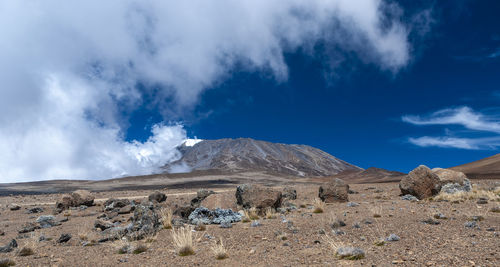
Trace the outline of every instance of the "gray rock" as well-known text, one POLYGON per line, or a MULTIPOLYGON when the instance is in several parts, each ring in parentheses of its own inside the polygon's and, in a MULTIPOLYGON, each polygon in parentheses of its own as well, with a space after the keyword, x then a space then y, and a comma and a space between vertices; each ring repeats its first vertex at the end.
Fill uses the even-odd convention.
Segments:
POLYGON ((13 251, 15 247, 16 249, 18 246, 17 241, 14 239, 12 239, 7 245, 3 246, 0 247, 0 253, 7 253, 13 251))
POLYGON ((134 214, 131 220, 132 221, 131 225, 127 229, 127 238, 134 240, 138 240, 142 239, 147 235, 156 233, 159 229, 161 225, 158 214, 154 210, 152 205, 147 205, 141 204, 135 206, 134 214))
POLYGON ((441 213, 437 213, 432 216, 436 219, 440 219, 444 220, 448 219, 448 217, 441 213))
POLYGON ((351 247, 339 247, 336 252, 336 256, 341 259, 353 260, 357 260, 362 259, 365 257, 365 252, 361 248, 351 247))
POLYGON ((40 226, 42 228, 48 228, 60 225, 62 224, 60 222, 56 220, 55 216, 49 215, 42 215, 37 218, 36 221, 40 226))
POLYGON ((22 228, 17 232, 20 233, 25 233, 32 232, 38 229, 40 229, 40 226, 38 224, 30 222, 26 223, 25 223, 22 228))
POLYGON ((94 223, 94 228, 99 229, 102 231, 103 231, 107 229, 112 228, 114 226, 113 224, 109 222, 105 222, 100 220, 96 220, 94 223))
POLYGON ((434 220, 431 218, 424 220, 421 222, 427 224, 432 225, 438 225, 441 223, 438 221, 434 220))
POLYGON ((404 195, 401 198, 401 200, 414 201, 418 201, 420 200, 416 197, 412 195, 408 194, 404 195))
POLYGON ((484 198, 481 198, 475 203, 480 204, 487 204, 488 203, 488 199, 484 198))
POLYGON ((9 206, 9 208, 11 211, 15 211, 20 210, 21 206, 17 204, 13 203, 12 202, 9 206))
POLYGON ((337 219, 331 223, 330 226, 333 229, 337 229, 337 228, 346 226, 345 222, 339 219, 337 219))
POLYGON ((468 221, 470 222, 467 222, 463 225, 467 228, 478 228, 477 222, 475 221, 468 221))
POLYGON ((216 208, 215 210, 211 210, 204 207, 199 207, 194 210, 188 217, 190 223, 196 225, 199 223, 208 224, 213 224, 230 223, 242 221, 241 220, 242 217, 240 213, 233 211, 229 209, 224 209, 216 208))
POLYGON ((443 185, 440 191, 448 194, 453 194, 461 192, 469 192, 472 188, 471 184, 469 179, 465 179, 464 182, 464 184, 462 185, 458 183, 448 183, 443 185))
POLYGON ((34 208, 30 208, 25 212, 28 214, 38 213, 42 213, 44 210, 43 208, 39 207, 32 207, 34 208))
POLYGON ((220 224, 220 228, 232 228, 232 223, 228 222, 229 221, 225 221, 220 224))
POLYGON ((355 207, 359 206, 359 203, 355 202, 348 202, 347 205, 347 207, 355 207))
POLYGON ((193 208, 197 208, 200 207, 201 202, 209 196, 216 193, 214 191, 205 189, 201 189, 197 191, 197 196, 191 200, 191 205, 193 208))
POLYGON ((400 239, 400 237, 398 235, 394 234, 390 234, 385 240, 390 242, 399 241, 400 239))
POLYGON ((251 227, 258 227, 263 225, 259 222, 261 221, 254 221, 251 223, 251 227))
POLYGON ((130 200, 126 199, 117 199, 111 198, 104 202, 105 211, 113 211, 111 210, 122 208, 131 204, 130 200))
POLYGON ((289 200, 293 200, 297 199, 297 193, 295 189, 291 187, 285 187, 283 190, 282 195, 283 199, 289 200))

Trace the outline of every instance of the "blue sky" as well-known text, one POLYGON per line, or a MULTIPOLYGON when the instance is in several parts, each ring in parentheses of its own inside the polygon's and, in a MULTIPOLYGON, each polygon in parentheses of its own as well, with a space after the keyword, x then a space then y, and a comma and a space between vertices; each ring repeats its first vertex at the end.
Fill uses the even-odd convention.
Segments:
MULTIPOLYGON (((356 63, 348 64, 340 69, 340 77, 325 78, 324 57, 311 57, 299 51, 284 55, 290 72, 288 80, 280 83, 263 74, 234 69, 230 78, 204 92, 192 113, 183 118, 188 135, 208 139, 248 137, 275 142, 305 144, 320 148, 342 159, 365 168, 373 166, 407 172, 420 164, 432 166, 450 167, 483 158, 498 153, 498 146, 469 149, 431 146, 423 147, 410 143, 408 139, 424 136, 456 136, 462 138, 485 136, 498 136, 498 132, 491 133, 473 130, 454 124, 421 126, 403 122, 402 115, 426 115, 446 108, 469 107, 476 112, 493 117, 500 114, 500 54, 496 55, 500 48, 500 3, 496 1, 466 1, 454 7, 455 1, 437 1, 431 4, 433 20, 430 31, 414 45, 411 62, 397 73, 382 71, 376 66, 356 63)), ((132 126, 128 132, 128 138, 143 139, 149 135, 147 125, 163 119, 147 112, 132 118, 132 126)))
POLYGON ((180 155, 176 148, 188 138, 210 139, 247 137, 275 142, 312 145, 365 169, 372 166, 407 172, 420 164, 449 167, 497 154, 500 146, 500 92, 498 76, 500 69, 500 2, 461 0, 436 1, 344 0, 286 0, 280 1, 258 0, 178 1, 162 0, 86 1, 34 0, 0 2, 0 128, 0 183, 55 179, 100 179, 160 172, 162 166, 178 159, 180 155))

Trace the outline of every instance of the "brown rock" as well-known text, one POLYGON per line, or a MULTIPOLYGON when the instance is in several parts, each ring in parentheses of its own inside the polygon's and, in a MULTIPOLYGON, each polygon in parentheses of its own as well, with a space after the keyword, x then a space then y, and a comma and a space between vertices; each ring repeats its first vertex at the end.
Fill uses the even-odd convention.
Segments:
POLYGON ((409 194, 421 199, 433 196, 440 192, 442 183, 438 176, 434 173, 427 166, 421 165, 413 170, 406 176, 404 176, 399 185, 402 195, 409 194))
POLYGON ((236 200, 234 196, 226 194, 212 194, 207 197, 201 202, 200 206, 202 206, 211 210, 218 208, 225 209, 230 209, 234 211, 238 210, 237 209, 236 200))
POLYGON ((348 197, 349 185, 347 184, 341 179, 336 178, 332 181, 326 184, 319 187, 319 195, 318 195, 321 200, 327 203, 340 202, 346 202, 348 201, 348 197))
POLYGON ((166 201, 167 197, 165 194, 157 191, 153 193, 148 196, 148 200, 155 203, 160 203, 166 201))
POLYGON ((83 205, 88 206, 93 206, 94 204, 94 197, 89 191, 85 190, 77 190, 70 194, 63 195, 60 200, 56 202, 56 211, 59 212, 70 207, 78 207, 83 205))
POLYGON ((282 195, 283 195, 283 199, 292 200, 298 199, 297 198, 297 193, 295 189, 291 187, 284 187, 282 195))
POLYGON ((237 204, 241 205, 245 208, 249 208, 254 207, 258 209, 264 209, 269 207, 276 208, 280 207, 282 203, 282 192, 269 188, 257 185, 244 184, 237 187, 236 196, 237 204))
POLYGON ((468 179, 466 175, 462 172, 449 169, 438 168, 434 168, 433 170, 432 168, 432 172, 438 176, 440 180, 442 185, 450 183, 455 183, 459 184, 463 186, 468 179))

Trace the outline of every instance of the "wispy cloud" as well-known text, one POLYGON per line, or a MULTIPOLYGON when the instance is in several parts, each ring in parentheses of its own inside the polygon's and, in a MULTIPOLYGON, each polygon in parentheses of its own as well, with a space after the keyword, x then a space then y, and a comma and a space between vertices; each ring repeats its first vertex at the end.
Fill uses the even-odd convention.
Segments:
MULTIPOLYGON (((500 120, 498 116, 488 115, 475 111, 469 107, 459 107, 440 110, 425 116, 415 115, 408 115, 402 116, 402 121, 415 125, 421 126, 438 125, 458 125, 475 132, 500 134, 500 120)), ((458 137, 454 136, 452 131, 446 129, 446 136, 432 136, 412 137, 407 140, 414 145, 425 147, 437 147, 448 148, 471 149, 495 149, 500 146, 500 136, 494 136, 477 138, 463 137, 458 137)))

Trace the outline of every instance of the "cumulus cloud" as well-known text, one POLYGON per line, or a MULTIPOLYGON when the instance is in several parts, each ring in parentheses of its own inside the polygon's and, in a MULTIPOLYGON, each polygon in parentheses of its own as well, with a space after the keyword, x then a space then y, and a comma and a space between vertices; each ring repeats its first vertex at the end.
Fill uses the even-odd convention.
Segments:
MULTIPOLYGON (((451 108, 438 111, 426 116, 410 115, 406 115, 402 117, 402 121, 420 126, 431 125, 458 125, 475 132, 483 132, 496 134, 500 133, 500 119, 498 116, 488 115, 475 111, 469 107, 460 107, 456 108, 451 108)), ((451 136, 453 132, 446 130, 447 136, 440 136, 436 137, 426 136, 408 139, 409 142, 415 145, 423 147, 437 147, 448 148, 471 149, 497 149, 500 145, 500 136, 495 136, 476 138, 472 138, 451 136)))
POLYGON ((362 62, 376 65, 384 71, 396 72, 410 61, 409 29, 401 21, 401 10, 380 0, 337 0, 333 1, 311 0, 272 1, 262 0, 224 1, 95 0, 79 1, 34 0, 30 1, 0 1, 0 81, 0 182, 61 178, 104 178, 153 172, 166 163, 176 159, 175 146, 186 137, 182 126, 166 124, 154 127, 152 137, 144 143, 124 141, 124 136, 127 129, 127 115, 142 104, 144 95, 153 96, 155 108, 169 121, 179 119, 179 114, 196 103, 201 92, 228 77, 235 65, 249 71, 267 72, 279 82, 287 80, 288 72, 283 53, 301 49, 315 57, 314 46, 319 43, 356 55, 362 62))

